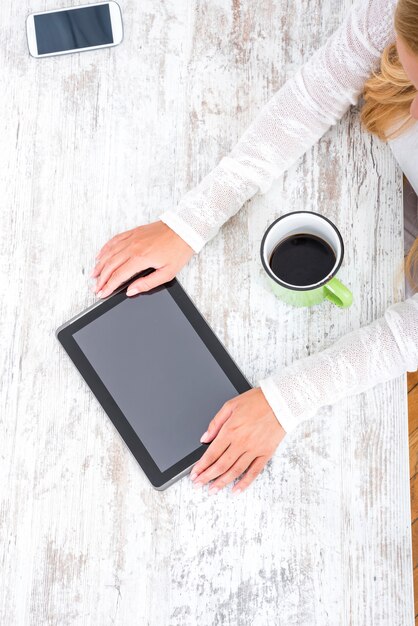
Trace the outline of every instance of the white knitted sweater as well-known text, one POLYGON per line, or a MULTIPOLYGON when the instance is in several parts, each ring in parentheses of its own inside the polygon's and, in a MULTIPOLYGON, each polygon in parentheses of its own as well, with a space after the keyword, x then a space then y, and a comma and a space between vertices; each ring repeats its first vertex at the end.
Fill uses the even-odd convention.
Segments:
MULTIPOLYGON (((351 104, 356 103, 366 80, 377 66, 383 49, 394 40, 393 14, 396 0, 357 0, 340 26, 324 45, 276 93, 264 107, 229 154, 193 189, 183 196, 178 206, 161 214, 159 218, 177 233, 197 252, 217 233, 222 224, 238 211, 247 200, 257 192, 264 193, 278 177, 324 134, 327 129, 341 118, 351 104)), ((314 415, 320 407, 352 394, 361 392, 379 383, 418 368, 418 295, 391 306, 382 318, 365 327, 344 336, 328 349, 298 361, 258 383, 284 430, 290 432, 303 420, 314 415)))

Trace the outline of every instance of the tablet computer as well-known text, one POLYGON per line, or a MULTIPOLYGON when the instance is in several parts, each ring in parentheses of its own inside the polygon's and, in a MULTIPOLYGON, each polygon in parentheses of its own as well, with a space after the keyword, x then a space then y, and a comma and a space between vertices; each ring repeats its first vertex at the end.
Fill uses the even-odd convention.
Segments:
POLYGON ((176 278, 152 290, 128 297, 126 291, 127 283, 154 270, 150 268, 133 277, 108 297, 94 304, 56 329, 57 338, 109 417, 143 470, 153 487, 161 491, 188 473, 210 444, 201 443, 200 439, 210 421, 227 400, 250 389, 251 385, 176 278))

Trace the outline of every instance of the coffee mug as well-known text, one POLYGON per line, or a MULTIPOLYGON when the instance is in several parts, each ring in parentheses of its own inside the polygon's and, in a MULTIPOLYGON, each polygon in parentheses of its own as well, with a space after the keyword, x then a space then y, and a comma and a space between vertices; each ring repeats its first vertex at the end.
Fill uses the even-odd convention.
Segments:
POLYGON ((339 230, 329 219, 318 213, 307 211, 298 211, 283 215, 270 224, 263 236, 260 251, 262 264, 267 274, 268 282, 274 294, 283 301, 294 306, 310 306, 318 304, 326 299, 343 309, 352 305, 353 297, 351 291, 335 277, 342 263, 344 254, 344 244, 339 230), (327 259, 328 265, 323 260, 318 264, 312 264, 312 255, 319 254, 319 259, 327 259), (288 283, 283 272, 293 277, 288 283), (305 272, 309 284, 303 284, 305 272), (275 262, 275 272, 272 268, 272 255, 275 262), (315 253, 315 247, 324 249, 315 253), (289 263, 293 263, 297 268, 289 267, 289 263), (316 274, 315 283, 311 278, 316 274), (319 275, 324 267, 324 275, 319 275), (300 272, 295 280, 296 271, 300 272))

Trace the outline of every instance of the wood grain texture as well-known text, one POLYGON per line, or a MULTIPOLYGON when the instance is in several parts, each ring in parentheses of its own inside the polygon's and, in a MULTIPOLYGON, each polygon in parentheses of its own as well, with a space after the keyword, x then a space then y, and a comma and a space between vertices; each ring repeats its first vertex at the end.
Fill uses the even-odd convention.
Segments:
POLYGON ((412 543, 413 565, 414 593, 415 619, 417 622, 418 613, 417 609, 418 605, 418 519, 413 520, 416 513, 417 505, 416 500, 418 496, 415 483, 418 466, 418 432, 417 428, 418 416, 418 389, 416 372, 407 374, 408 396, 408 411, 409 433, 409 454, 410 468, 411 490, 411 523, 412 543))
POLYGON ((409 410, 409 426, 410 448, 414 440, 418 443, 418 385, 415 385, 409 392, 408 398, 409 410))
POLYGON ((408 373, 407 378, 408 392, 410 392, 414 387, 418 385, 418 371, 416 372, 412 372, 408 373))
MULTIPOLYGON (((122 1, 126 39, 117 48, 39 60, 28 57, 23 24, 29 11, 66 6, 66 0, 46 0, 41 3, 2 1, 0 5, 0 48, 2 75, 0 138, 2 299, 0 303, 1 359, 1 624, 49 625, 290 626, 405 626, 414 623, 405 376, 327 408, 288 437, 249 490, 234 498, 227 488, 215 496, 194 489, 187 477, 163 493, 154 491, 54 337, 55 328, 95 300, 87 284, 97 250, 114 234, 152 220, 205 175, 232 146, 266 100, 335 29, 350 6, 350 0, 271 0, 261 3, 226 0, 172 2, 122 1)), ((355 107, 264 195, 252 199, 177 276, 252 383, 278 368, 330 345, 339 337, 380 317, 389 304, 403 299, 402 180, 388 147, 361 131, 355 107), (275 299, 268 289, 259 258, 259 243, 268 224, 284 211, 306 208, 322 212, 337 223, 347 244, 341 277, 354 292, 354 305, 346 311, 328 304, 305 310, 293 309, 275 299)))

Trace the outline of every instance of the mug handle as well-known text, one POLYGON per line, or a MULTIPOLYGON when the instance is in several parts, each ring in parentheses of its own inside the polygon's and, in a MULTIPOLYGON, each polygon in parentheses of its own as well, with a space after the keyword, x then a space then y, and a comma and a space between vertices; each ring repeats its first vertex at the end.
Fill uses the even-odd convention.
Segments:
POLYGON ((353 300, 353 296, 350 290, 344 285, 336 278, 334 276, 324 287, 325 293, 325 297, 334 304, 342 308, 347 308, 352 304, 353 300))

